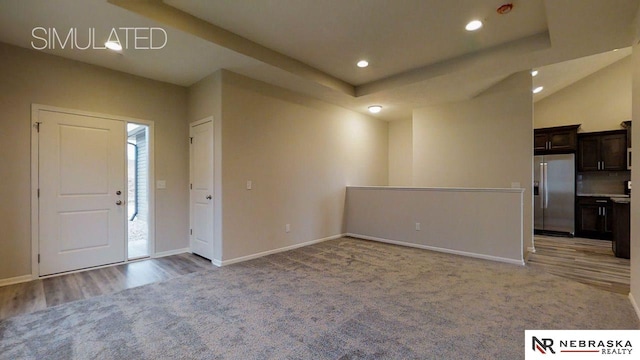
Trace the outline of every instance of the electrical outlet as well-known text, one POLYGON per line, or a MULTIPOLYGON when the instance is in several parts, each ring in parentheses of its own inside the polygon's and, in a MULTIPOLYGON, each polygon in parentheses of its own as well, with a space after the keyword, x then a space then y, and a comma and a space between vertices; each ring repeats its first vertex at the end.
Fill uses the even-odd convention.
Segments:
POLYGON ((416 231, 420 231, 421 229, 421 224, 418 222, 416 222, 415 225, 415 229, 416 231))
POLYGON ((285 232, 289 233, 290 231, 290 224, 286 224, 285 227, 285 232))

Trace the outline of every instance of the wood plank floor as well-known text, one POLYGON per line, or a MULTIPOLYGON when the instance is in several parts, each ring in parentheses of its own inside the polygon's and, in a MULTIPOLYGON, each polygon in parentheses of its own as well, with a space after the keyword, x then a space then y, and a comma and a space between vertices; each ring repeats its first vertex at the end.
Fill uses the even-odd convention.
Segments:
POLYGON ((192 254, 187 253, 161 258, 150 259, 114 266, 63 275, 17 284, 0 287, 0 320, 17 315, 36 311, 72 301, 79 300, 112 293, 138 286, 170 279, 187 274, 213 268, 212 262, 192 254))
POLYGON ((536 267, 555 275, 570 279, 608 291, 624 294, 628 294, 630 289, 630 260, 615 257, 611 248, 611 241, 597 240, 578 238, 568 238, 544 236, 535 236, 535 245, 536 253, 528 255, 528 266, 536 267))

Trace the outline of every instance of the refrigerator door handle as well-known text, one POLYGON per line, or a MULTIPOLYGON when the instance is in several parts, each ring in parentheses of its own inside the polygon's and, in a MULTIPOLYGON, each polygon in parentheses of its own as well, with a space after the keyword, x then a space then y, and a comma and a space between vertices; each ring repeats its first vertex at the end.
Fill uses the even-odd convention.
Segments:
POLYGON ((547 162, 543 163, 543 172, 544 192, 544 198, 543 203, 544 201, 544 207, 542 208, 547 209, 548 207, 548 171, 547 162))
POLYGON ((544 162, 540 162, 540 170, 539 189, 539 193, 541 201, 540 202, 540 208, 543 209, 545 208, 544 199, 545 194, 546 186, 544 175, 544 162))

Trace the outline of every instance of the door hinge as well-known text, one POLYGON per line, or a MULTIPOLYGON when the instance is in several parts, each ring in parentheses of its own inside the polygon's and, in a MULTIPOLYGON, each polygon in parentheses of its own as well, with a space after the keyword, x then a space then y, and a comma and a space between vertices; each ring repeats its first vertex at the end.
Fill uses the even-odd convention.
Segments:
POLYGON ((190 235, 194 234, 193 233, 192 229, 190 229, 190 235))
POLYGON ((189 140, 190 140, 190 144, 194 143, 193 142, 193 137, 190 137, 189 140))
POLYGON ((37 132, 39 133, 40 129, 40 126, 41 122, 35 122, 34 125, 33 125, 37 132))
POLYGON ((39 199, 40 195, 40 190, 38 187, 37 192, 37 196, 39 199))
POLYGON ((40 254, 38 254, 38 263, 40 263, 40 254))
POLYGON ((192 184, 190 184, 190 189, 192 189, 192 184))

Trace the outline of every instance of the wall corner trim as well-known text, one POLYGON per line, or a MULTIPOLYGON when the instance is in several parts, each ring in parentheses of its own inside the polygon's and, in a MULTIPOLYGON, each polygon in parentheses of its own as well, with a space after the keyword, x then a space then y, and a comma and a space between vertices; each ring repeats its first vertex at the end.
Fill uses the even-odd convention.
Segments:
POLYGON ((347 233, 346 236, 361 239, 386 243, 403 246, 416 248, 438 252, 475 258, 511 264, 521 266, 525 266, 524 259, 513 259, 481 254, 462 251, 431 246, 400 241, 381 238, 357 234, 347 233))
POLYGON ((0 287, 5 286, 21 283, 32 281, 35 278, 30 274, 26 275, 14 277, 10 278, 0 279, 0 287))
POLYGON ((232 259, 220 261, 221 260, 214 260, 213 264, 217 266, 225 266, 254 259, 277 253, 284 252, 326 241, 337 239, 345 236, 345 234, 338 234, 335 235, 319 239, 309 241, 284 247, 253 254, 232 259))
POLYGON ((640 319, 640 308, 634 297, 632 293, 630 292, 628 296, 631 303, 635 311, 637 317, 640 319))

